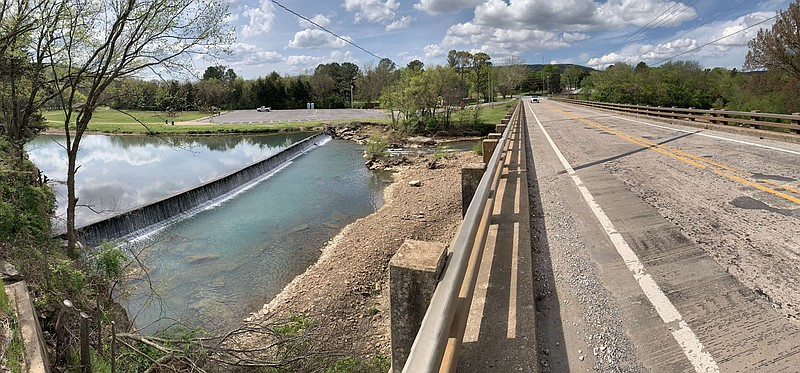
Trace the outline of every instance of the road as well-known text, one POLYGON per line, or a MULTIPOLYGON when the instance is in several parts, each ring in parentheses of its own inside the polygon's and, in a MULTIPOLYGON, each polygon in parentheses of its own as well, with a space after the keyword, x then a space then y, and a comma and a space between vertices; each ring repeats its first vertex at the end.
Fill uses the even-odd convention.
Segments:
POLYGON ((543 372, 582 371, 649 372, 797 372, 800 366, 800 179, 800 145, 679 126, 543 100, 541 104, 525 102, 529 143, 528 170, 540 366, 543 372))

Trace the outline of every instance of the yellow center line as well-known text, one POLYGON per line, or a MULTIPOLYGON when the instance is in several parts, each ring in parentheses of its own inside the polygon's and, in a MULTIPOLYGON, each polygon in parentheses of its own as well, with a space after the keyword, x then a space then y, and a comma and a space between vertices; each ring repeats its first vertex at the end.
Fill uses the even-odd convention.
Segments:
POLYGON ((757 181, 775 186, 786 190, 797 194, 800 194, 800 189, 789 186, 774 182, 770 180, 764 179, 757 179, 757 181))
POLYGON ((751 186, 755 188, 774 195, 796 203, 800 205, 800 199, 781 192, 775 190, 758 183, 750 181, 738 176, 729 174, 719 170, 714 170, 714 172, 720 175, 735 181, 751 186))
POLYGON ((628 134, 613 128, 579 116, 548 104, 544 104, 548 107, 569 117, 596 128, 610 133, 632 143, 679 160, 683 162, 694 166, 703 169, 707 168, 706 164, 722 169, 722 170, 713 169, 714 173, 729 179, 752 187, 798 204, 800 204, 800 198, 795 197, 768 187, 759 183, 764 183, 779 187, 794 193, 800 194, 800 189, 778 184, 764 179, 757 179, 750 173, 744 172, 732 167, 708 160, 704 158, 656 143, 640 137, 628 134), (756 182, 745 179, 747 178, 756 179, 756 182))

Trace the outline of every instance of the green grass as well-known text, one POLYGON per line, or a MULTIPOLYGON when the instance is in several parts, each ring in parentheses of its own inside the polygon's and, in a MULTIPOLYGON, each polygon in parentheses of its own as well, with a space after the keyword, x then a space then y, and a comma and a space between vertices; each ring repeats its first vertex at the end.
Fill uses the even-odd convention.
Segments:
POLYGON ((481 117, 481 122, 487 124, 493 125, 500 124, 501 121, 505 116, 509 109, 514 107, 517 103, 517 101, 513 101, 505 104, 482 108, 481 117))
MULTIPOLYGON (((163 125, 165 120, 180 122, 196 120, 208 116, 208 114, 195 111, 191 111, 179 112, 177 116, 173 117, 168 117, 165 112, 157 111, 144 111, 126 110, 124 113, 107 107, 100 107, 94 112, 90 126, 95 125, 111 124, 120 125, 130 124, 140 126, 137 120, 149 125, 163 125)), ((64 112, 60 110, 45 111, 43 114, 49 126, 62 127, 64 122, 64 112)))
MULTIPOLYGON (((392 120, 388 118, 380 119, 321 121, 250 124, 216 124, 164 125, 165 120, 178 123, 198 120, 209 115, 195 111, 180 112, 176 117, 167 117, 164 112, 150 111, 126 111, 127 114, 105 107, 101 107, 96 110, 87 130, 94 132, 117 134, 207 134, 260 133, 291 131, 299 131, 317 129, 327 124, 361 122, 379 124, 389 124, 392 120)), ((488 127, 498 124, 505 115, 509 107, 517 103, 481 108, 481 122, 488 127)), ((64 113, 59 110, 43 112, 49 129, 56 131, 63 130, 64 113)))
MULTIPOLYGON (((143 111, 126 111, 130 116, 112 109, 103 107, 96 110, 87 131, 114 134, 220 134, 243 133, 262 133, 286 131, 299 131, 319 128, 326 124, 337 123, 347 123, 359 120, 317 121, 282 123, 242 124, 217 124, 165 125, 163 121, 185 122, 197 120, 209 115, 195 111, 189 112, 182 112, 176 117, 166 117, 163 112, 143 111)), ((50 130, 63 130, 64 116, 63 111, 47 111, 43 113, 47 121, 47 125, 50 130)), ((367 119, 368 123, 388 124, 390 119, 367 119)))

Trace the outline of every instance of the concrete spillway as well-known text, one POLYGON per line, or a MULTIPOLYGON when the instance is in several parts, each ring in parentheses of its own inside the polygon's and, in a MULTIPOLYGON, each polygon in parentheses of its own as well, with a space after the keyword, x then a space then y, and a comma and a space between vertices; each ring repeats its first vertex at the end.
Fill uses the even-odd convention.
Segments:
POLYGON ((94 247, 104 241, 117 241, 123 238, 170 220, 183 214, 187 214, 205 203, 225 195, 271 171, 312 147, 328 136, 324 134, 317 134, 294 144, 279 153, 268 158, 188 190, 179 192, 146 205, 140 206, 121 213, 110 218, 77 228, 78 239, 85 245, 94 247))

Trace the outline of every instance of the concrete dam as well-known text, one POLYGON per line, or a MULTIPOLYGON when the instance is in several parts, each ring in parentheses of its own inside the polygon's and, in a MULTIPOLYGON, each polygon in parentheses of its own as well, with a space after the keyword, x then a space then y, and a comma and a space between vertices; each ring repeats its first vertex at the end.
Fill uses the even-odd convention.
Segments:
POLYGON ((309 137, 294 144, 279 153, 238 170, 195 187, 174 194, 151 203, 130 209, 107 219, 82 226, 77 229, 78 239, 84 246, 96 246, 105 241, 112 242, 121 240, 149 230, 159 225, 192 213, 205 204, 226 195, 266 174, 314 147, 320 142, 329 139, 328 135, 321 133, 309 137))

